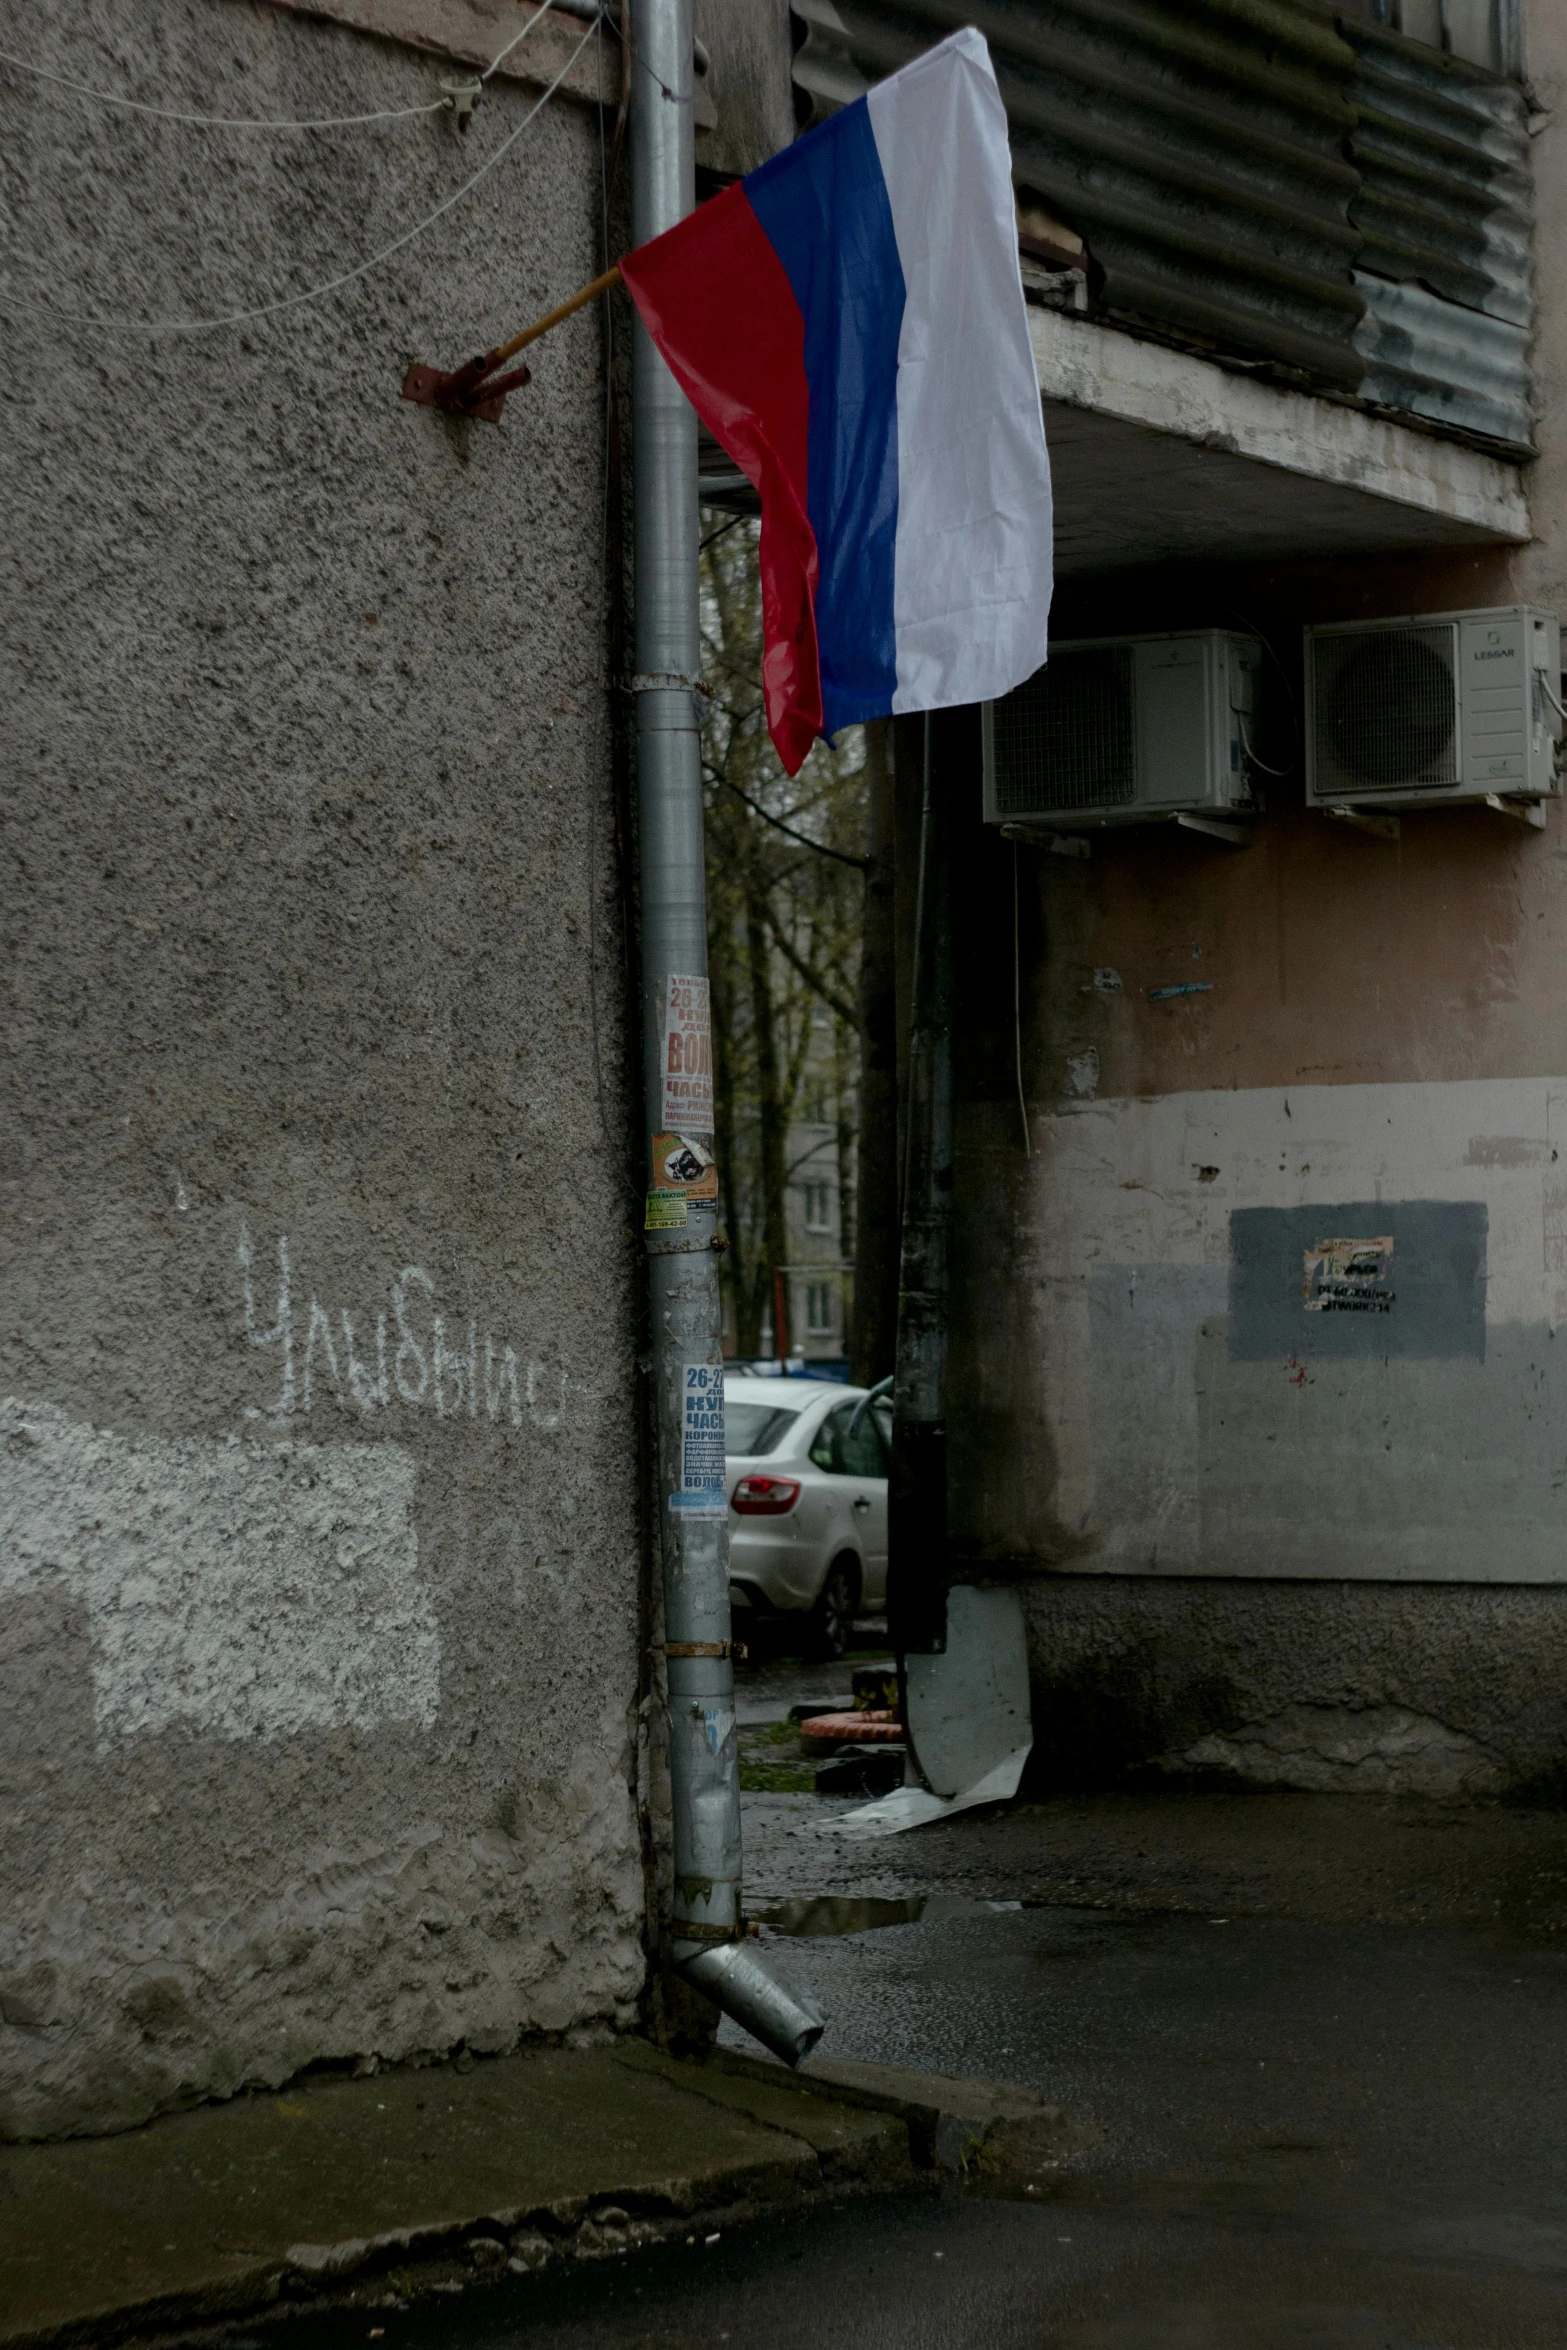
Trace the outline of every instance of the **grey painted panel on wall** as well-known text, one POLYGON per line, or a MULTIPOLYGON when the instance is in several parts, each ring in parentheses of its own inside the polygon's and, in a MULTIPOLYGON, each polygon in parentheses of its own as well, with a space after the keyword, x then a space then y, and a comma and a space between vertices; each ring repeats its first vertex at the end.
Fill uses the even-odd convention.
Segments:
POLYGON ((1219 1316, 1200 1331, 1197 1347, 1201 1573, 1482 1581, 1567 1582, 1567 1344, 1541 1323, 1493 1326, 1483 1367, 1472 1358, 1339 1361, 1238 1359, 1219 1316))
POLYGON ((1482 1202, 1416 1200, 1389 1203, 1360 1201, 1305 1208, 1234 1210, 1230 1216, 1229 1354, 1238 1361, 1412 1358, 1485 1360, 1485 1294, 1488 1209, 1482 1202))

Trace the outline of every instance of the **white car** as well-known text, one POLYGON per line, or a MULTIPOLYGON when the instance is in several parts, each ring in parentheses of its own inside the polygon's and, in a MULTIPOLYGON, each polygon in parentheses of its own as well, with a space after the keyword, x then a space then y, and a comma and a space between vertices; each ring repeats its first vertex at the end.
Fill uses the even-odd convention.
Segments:
POLYGON ((861 1409, 867 1390, 811 1380, 732 1376, 725 1380, 731 1595, 737 1635, 743 1638, 746 1620, 788 1614, 808 1618, 808 1642, 816 1655, 836 1658, 850 1645, 856 1615, 880 1612, 884 1604, 887 1566, 887 1459, 892 1428, 883 1396, 861 1409))

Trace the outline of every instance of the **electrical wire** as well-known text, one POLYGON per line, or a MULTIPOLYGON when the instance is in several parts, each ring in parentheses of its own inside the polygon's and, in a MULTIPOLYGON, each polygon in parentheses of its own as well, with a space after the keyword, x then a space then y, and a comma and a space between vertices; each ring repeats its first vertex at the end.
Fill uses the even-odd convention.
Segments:
MULTIPOLYGON (((224 117, 169 108, 98 89, 82 81, 33 64, 9 52, 0 49, 0 65, 75 93, 95 102, 192 127, 252 131, 301 132, 361 126, 422 116, 453 109, 450 95, 416 105, 336 117, 291 119, 224 117)), ((507 56, 524 40, 555 0, 542 0, 542 5, 478 78, 486 84, 507 56)))
POLYGON ((99 89, 78 80, 32 64, 8 52, 0 51, 0 65, 110 106, 189 126, 220 129, 296 132, 363 125, 418 116, 449 109, 452 101, 446 97, 412 106, 341 117, 289 119, 221 117, 163 107, 99 89))
POLYGON ((594 36, 596 27, 591 24, 552 83, 490 157, 439 206, 408 230, 355 267, 315 287, 267 303, 201 320, 138 320, 91 317, 18 302, 8 293, 0 293, 0 315, 38 318, 102 332, 187 334, 208 332, 276 315, 328 296, 364 276, 418 238, 456 206, 498 165, 551 99, 594 36))
POLYGON ((1567 722, 1567 711, 1547 681, 1546 674, 1542 669, 1535 672, 1539 679, 1542 691, 1558 716, 1567 722))
MULTIPOLYGON (((552 0, 543 0, 535 13, 519 31, 496 56, 480 77, 481 84, 488 83, 501 64, 530 33, 552 5, 552 0)), ((590 25, 590 31, 598 32, 600 19, 596 13, 590 25)))
POLYGON ((1223 609, 1237 623, 1241 631, 1257 642, 1276 667, 1283 682, 1288 700, 1295 757, 1300 758, 1303 749, 1301 721, 1297 701, 1295 680, 1270 639, 1234 607, 1226 605, 1223 609))
POLYGON ((1236 712, 1238 728, 1243 749, 1248 760, 1263 773, 1281 779, 1288 777, 1292 770, 1288 768, 1282 769, 1268 765, 1258 757, 1251 744, 1243 713, 1236 712))
POLYGON ((694 106, 694 93, 680 94, 667 85, 649 62, 637 51, 636 62, 641 63, 653 79, 665 101, 675 104, 694 106))

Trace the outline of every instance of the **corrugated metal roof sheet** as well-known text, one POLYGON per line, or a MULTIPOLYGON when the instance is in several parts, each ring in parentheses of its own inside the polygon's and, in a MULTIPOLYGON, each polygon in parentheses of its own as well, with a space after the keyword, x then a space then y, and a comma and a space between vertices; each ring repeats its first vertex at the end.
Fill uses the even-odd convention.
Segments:
POLYGON ((1529 357, 1533 318, 1532 192, 1525 104, 1517 88, 1442 52, 1366 28, 1346 25, 1343 31, 1357 58, 1349 89, 1357 123, 1348 150, 1362 181, 1349 213, 1363 239, 1354 274, 1368 308, 1355 342, 1370 364, 1360 392, 1364 398, 1518 447, 1530 447, 1533 429, 1529 357))
POLYGON ((792 0, 807 33, 793 71, 808 117, 828 113, 962 23, 975 23, 988 39, 1008 112, 1018 188, 1085 238, 1094 266, 1095 309, 1127 326, 1520 450, 1531 443, 1527 341, 1531 313, 1527 146, 1520 100, 1509 84, 1401 37, 1340 23, 1306 0, 792 0))

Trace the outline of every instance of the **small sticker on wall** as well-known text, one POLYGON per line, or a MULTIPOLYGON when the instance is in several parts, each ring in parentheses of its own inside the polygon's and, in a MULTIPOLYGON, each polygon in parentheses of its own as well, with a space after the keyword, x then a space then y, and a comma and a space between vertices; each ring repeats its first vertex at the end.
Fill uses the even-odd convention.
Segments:
POLYGON ((724 1401, 724 1378, 722 1365, 689 1362, 681 1365, 681 1485, 670 1497, 670 1509, 690 1516, 724 1516, 727 1511, 724 1401))
POLYGON ((713 1080, 709 983, 706 977, 669 975, 665 1019, 662 1127, 677 1134, 711 1136, 714 1131, 713 1080))
POLYGON ((1396 1295, 1388 1280, 1395 1241, 1387 1235, 1369 1238, 1328 1238, 1305 1250, 1303 1258, 1303 1295, 1306 1312, 1386 1314, 1392 1311, 1396 1295))

